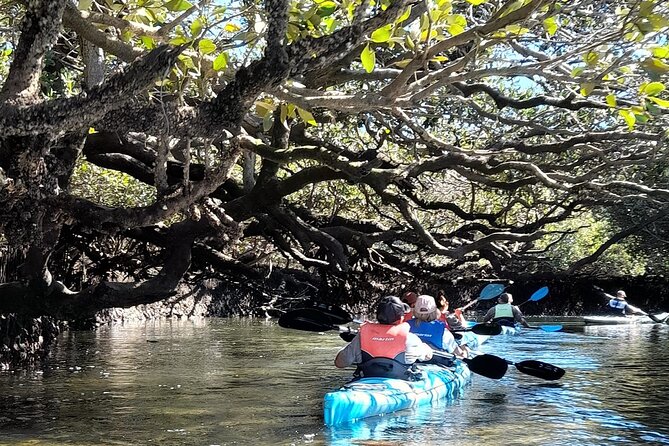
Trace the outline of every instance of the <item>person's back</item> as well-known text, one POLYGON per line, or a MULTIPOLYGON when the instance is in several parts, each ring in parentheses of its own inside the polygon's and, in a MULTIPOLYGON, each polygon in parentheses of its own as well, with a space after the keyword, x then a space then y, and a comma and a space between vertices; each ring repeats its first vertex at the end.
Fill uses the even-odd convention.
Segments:
POLYGON ((433 351, 414 334, 410 332, 409 325, 403 322, 405 313, 408 312, 408 305, 403 303, 396 296, 389 296, 382 299, 377 306, 377 323, 366 323, 362 325, 359 334, 345 347, 338 353, 335 359, 335 366, 341 368, 354 364, 358 365, 357 374, 366 377, 383 377, 403 379, 411 379, 411 366, 414 362, 430 360, 433 351))
POLYGON ((522 325, 525 327, 529 327, 529 325, 524 318, 517 306, 512 305, 513 299, 511 293, 504 293, 499 296, 497 305, 496 305, 488 311, 484 317, 484 322, 494 321, 502 325, 508 325, 512 326, 517 323, 522 325))
POLYGON ((626 301, 626 294, 623 290, 619 290, 616 294, 616 296, 611 298, 608 303, 607 308, 607 313, 613 315, 622 316, 626 316, 626 309, 628 305, 626 301))

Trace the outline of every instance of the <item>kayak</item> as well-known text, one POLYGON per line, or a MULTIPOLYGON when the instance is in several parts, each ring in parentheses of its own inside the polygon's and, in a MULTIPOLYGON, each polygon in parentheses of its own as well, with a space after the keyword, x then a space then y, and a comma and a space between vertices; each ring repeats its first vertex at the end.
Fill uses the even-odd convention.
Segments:
POLYGON ((416 381, 410 381, 388 378, 363 378, 348 383, 338 390, 326 394, 324 398, 324 421, 326 425, 331 426, 373 416, 386 414, 439 401, 445 398, 455 398, 469 381, 471 376, 469 368, 462 361, 456 361, 455 365, 450 368, 430 364, 418 365, 422 377, 416 381))
MULTIPOLYGON (((583 319, 585 325, 612 325, 635 324, 652 324, 657 323, 647 316, 641 315, 631 315, 627 316, 584 316, 583 319)), ((663 321, 669 317, 669 313, 665 313, 653 315, 658 319, 663 321)))
MULTIPOLYGON (((325 394, 323 407, 325 424, 331 426, 373 416, 387 414, 401 410, 437 402, 445 398, 453 398, 459 395, 471 378, 471 372, 465 363, 461 361, 456 361, 452 367, 446 367, 430 364, 419 364, 420 378, 414 381, 408 381, 399 379, 370 377, 351 381, 339 389, 325 394)), ((489 337, 465 333, 468 340, 467 345, 473 350, 489 337)))
MULTIPOLYGON (((522 331, 522 326, 517 324, 512 326, 505 325, 499 324, 501 327, 502 331, 499 335, 517 335, 521 333, 522 331)), ((476 321, 468 321, 467 326, 468 324, 468 328, 470 328, 478 324, 476 321)))

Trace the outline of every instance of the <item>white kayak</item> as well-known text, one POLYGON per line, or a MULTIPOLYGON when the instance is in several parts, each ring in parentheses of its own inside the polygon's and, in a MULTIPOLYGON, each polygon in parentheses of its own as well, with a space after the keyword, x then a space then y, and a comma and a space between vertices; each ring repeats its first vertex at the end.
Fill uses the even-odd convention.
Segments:
MULTIPOLYGON (((584 316, 583 319, 585 325, 612 325, 635 324, 653 324, 658 322, 652 320, 650 317, 642 315, 629 315, 627 316, 584 316)), ((653 314, 659 321, 666 321, 669 317, 669 313, 665 313, 653 314)))

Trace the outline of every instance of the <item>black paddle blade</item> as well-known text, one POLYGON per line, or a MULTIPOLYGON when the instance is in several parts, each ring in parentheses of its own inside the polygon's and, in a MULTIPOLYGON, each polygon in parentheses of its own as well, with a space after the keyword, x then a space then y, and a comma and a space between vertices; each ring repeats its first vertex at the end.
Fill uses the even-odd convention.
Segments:
POLYGON ((333 325, 343 325, 353 321, 352 317, 347 311, 337 306, 319 302, 311 301, 305 304, 305 308, 312 308, 318 310, 321 314, 320 318, 321 322, 333 325))
POLYGON ((339 328, 328 323, 329 318, 327 316, 323 316, 320 311, 312 308, 303 308, 286 312, 279 318, 278 322, 281 327, 305 331, 320 332, 339 329, 339 328))
POLYGON ((502 326, 496 323, 487 323, 485 324, 478 324, 471 327, 471 331, 478 335, 483 335, 494 336, 499 335, 503 332, 502 326))
POLYGON ((340 336, 340 338, 347 342, 351 342, 353 340, 357 333, 353 331, 348 331, 344 332, 341 332, 339 336, 340 336))
POLYGON ((501 379, 506 374, 508 367, 507 361, 502 358, 492 355, 484 354, 482 355, 478 355, 471 359, 466 358, 462 359, 468 366, 471 371, 472 372, 491 379, 501 379))
POLYGON ((517 370, 522 373, 537 377, 546 380, 558 380, 565 374, 565 370, 561 368, 545 362, 534 360, 526 360, 514 364, 517 370))

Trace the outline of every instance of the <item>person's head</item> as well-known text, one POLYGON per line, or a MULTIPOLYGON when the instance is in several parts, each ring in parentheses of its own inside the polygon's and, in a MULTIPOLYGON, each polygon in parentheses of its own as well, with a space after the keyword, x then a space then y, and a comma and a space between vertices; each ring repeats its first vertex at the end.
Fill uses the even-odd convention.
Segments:
POLYGON ((395 296, 387 296, 382 298, 377 305, 376 316, 378 322, 382 324, 391 325, 397 324, 403 321, 405 313, 411 311, 408 305, 395 296))
POLYGON ((438 319, 440 314, 433 297, 428 295, 419 295, 413 309, 414 318, 420 321, 424 321, 428 322, 433 321, 438 319))
POLYGON ((413 308, 415 304, 418 297, 418 296, 415 292, 410 291, 406 292, 405 292, 401 300, 412 308, 413 308))
POLYGON ((621 290, 618 290, 616 294, 616 299, 623 300, 625 300, 626 299, 626 295, 625 291, 621 290))
POLYGON ((448 310, 449 302, 446 298, 444 293, 443 290, 440 290, 437 295, 437 296, 435 300, 437 307, 442 313, 448 310))
POLYGON ((513 298, 511 294, 509 293, 502 293, 498 298, 498 303, 503 304, 511 303, 513 302, 513 298))

